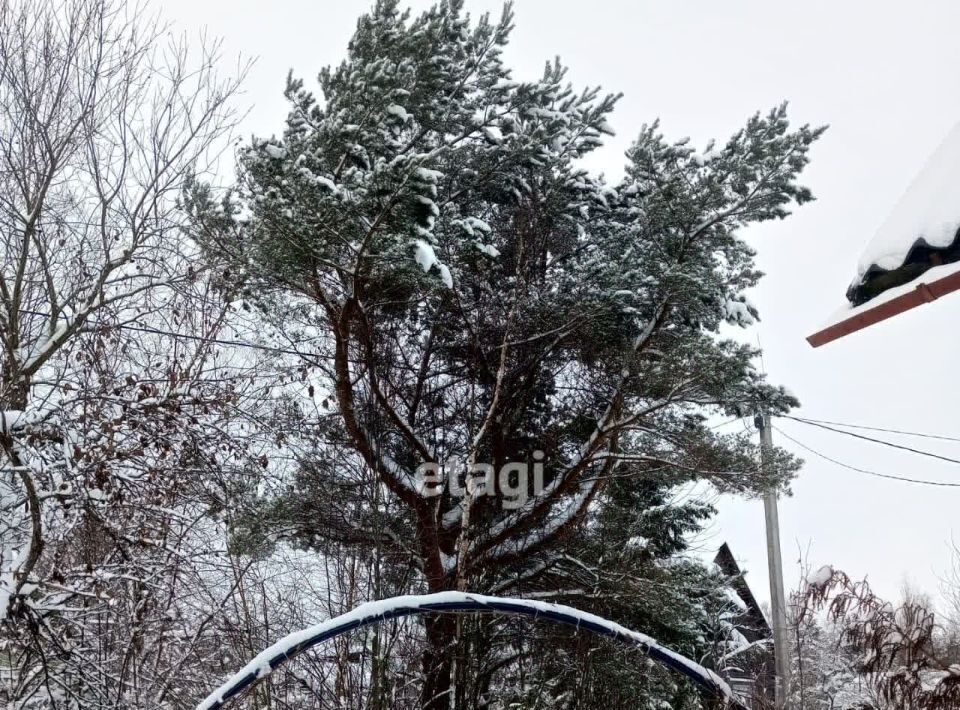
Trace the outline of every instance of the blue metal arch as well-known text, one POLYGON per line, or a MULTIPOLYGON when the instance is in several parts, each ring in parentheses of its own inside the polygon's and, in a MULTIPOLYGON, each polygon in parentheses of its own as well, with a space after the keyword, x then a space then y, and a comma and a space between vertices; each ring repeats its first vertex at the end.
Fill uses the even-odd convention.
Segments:
POLYGON ((440 593, 410 598, 421 600, 414 603, 401 603, 391 608, 366 615, 356 615, 367 604, 318 626, 316 633, 309 633, 269 655, 263 663, 234 677, 199 705, 197 710, 218 710, 284 663, 311 648, 350 631, 393 619, 429 613, 498 613, 547 619, 553 622, 586 630, 627 643, 646 652, 651 659, 691 680, 704 692, 723 702, 732 710, 748 710, 719 677, 690 660, 657 644, 643 635, 616 624, 563 605, 538 603, 535 607, 525 600, 515 600, 469 594, 456 595, 461 598, 449 599, 450 594, 440 593), (269 664, 269 671, 265 670, 264 664, 269 664))

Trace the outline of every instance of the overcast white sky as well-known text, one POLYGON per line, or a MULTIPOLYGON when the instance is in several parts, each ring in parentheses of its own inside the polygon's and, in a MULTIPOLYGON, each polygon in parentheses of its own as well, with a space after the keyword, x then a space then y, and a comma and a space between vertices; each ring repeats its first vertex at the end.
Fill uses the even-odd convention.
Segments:
MULTIPOLYGON (((952 0, 915 2, 810 0, 801 4, 750 0, 656 2, 629 0, 519 0, 516 4, 516 29, 506 57, 518 78, 539 74, 544 61, 558 55, 570 68, 570 80, 625 93, 612 122, 618 134, 590 164, 612 176, 621 174, 622 154, 641 124, 659 117, 668 137, 690 136, 697 146, 732 133, 750 114, 789 99, 794 121, 831 124, 805 177, 819 199, 783 223, 758 227, 749 233, 767 277, 753 296, 764 320, 756 330, 765 350, 765 365, 773 380, 787 385, 803 401, 802 416, 960 437, 957 317, 960 293, 814 351, 803 339, 841 304, 860 252, 921 165, 960 116, 960 41, 960 4, 952 0)), ((811 565, 834 564, 856 577, 867 576, 883 594, 896 595, 905 578, 934 593, 951 565, 951 537, 960 538, 960 488, 934 488, 871 478, 816 458, 775 433, 776 442, 802 455, 808 463, 780 508, 788 588, 797 582, 799 550, 808 551, 811 565)), ((203 29, 223 38, 226 56, 256 57, 243 97, 252 107, 241 133, 264 136, 281 131, 286 109, 281 92, 288 69, 310 82, 322 66, 340 61, 365 0, 163 0, 164 13, 183 30, 203 29)), ((960 467, 783 421, 776 425, 799 441, 845 463, 894 475, 960 482, 960 467)), ((768 598, 762 503, 724 500, 706 541, 730 543, 758 596, 768 598)), ((898 439, 902 442, 960 459, 960 444, 898 439)), ((500 1, 466 0, 471 13, 500 12, 500 1)), ((431 3, 410 1, 415 10, 431 3)))

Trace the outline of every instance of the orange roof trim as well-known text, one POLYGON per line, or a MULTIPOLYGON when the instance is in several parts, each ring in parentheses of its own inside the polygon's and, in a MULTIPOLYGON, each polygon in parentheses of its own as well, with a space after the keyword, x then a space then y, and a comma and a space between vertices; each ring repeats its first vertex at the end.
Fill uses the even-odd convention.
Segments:
POLYGON ((934 300, 960 289, 960 263, 952 263, 931 269, 913 281, 885 292, 868 302, 858 307, 847 307, 838 312, 829 323, 816 332, 806 338, 813 347, 818 347, 934 300))

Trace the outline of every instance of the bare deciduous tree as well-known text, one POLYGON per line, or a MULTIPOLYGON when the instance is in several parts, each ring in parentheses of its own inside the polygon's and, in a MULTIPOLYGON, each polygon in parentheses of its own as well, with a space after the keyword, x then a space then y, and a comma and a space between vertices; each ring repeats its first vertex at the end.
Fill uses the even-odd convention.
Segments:
MULTIPOLYGON (((212 552, 196 542, 203 524, 196 509, 182 504, 192 483, 189 472, 231 455, 224 423, 211 424, 241 392, 216 356, 214 343, 231 309, 208 274, 198 273, 178 200, 188 181, 212 169, 236 119, 231 102, 240 78, 218 78, 218 45, 204 42, 197 53, 143 7, 118 0, 0 0, 0 522, 0 639, 18 673, 10 682, 15 700, 53 707, 116 707, 132 702, 139 708, 164 703, 171 691, 166 673, 191 655, 196 644, 172 633, 183 613, 173 590, 202 580, 202 560, 212 552)), ((205 628, 208 609, 190 619, 205 628)))
POLYGON ((840 643, 854 653, 856 670, 873 690, 876 700, 863 707, 878 707, 887 710, 944 710, 957 707, 960 702, 960 667, 945 653, 940 640, 942 629, 927 598, 908 591, 897 605, 877 596, 866 581, 853 581, 842 571, 826 567, 809 578, 803 592, 795 597, 796 622, 801 625, 808 623, 816 612, 825 610, 827 621, 836 627, 840 643))

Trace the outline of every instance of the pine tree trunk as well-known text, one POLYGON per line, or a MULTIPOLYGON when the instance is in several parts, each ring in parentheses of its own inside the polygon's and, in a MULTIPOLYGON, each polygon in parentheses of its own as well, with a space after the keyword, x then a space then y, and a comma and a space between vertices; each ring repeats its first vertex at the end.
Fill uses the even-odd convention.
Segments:
POLYGON ((452 695, 453 646, 456 640, 456 620, 448 615, 439 615, 426 618, 425 624, 428 644, 423 656, 424 685, 421 704, 422 710, 450 710, 452 695))

